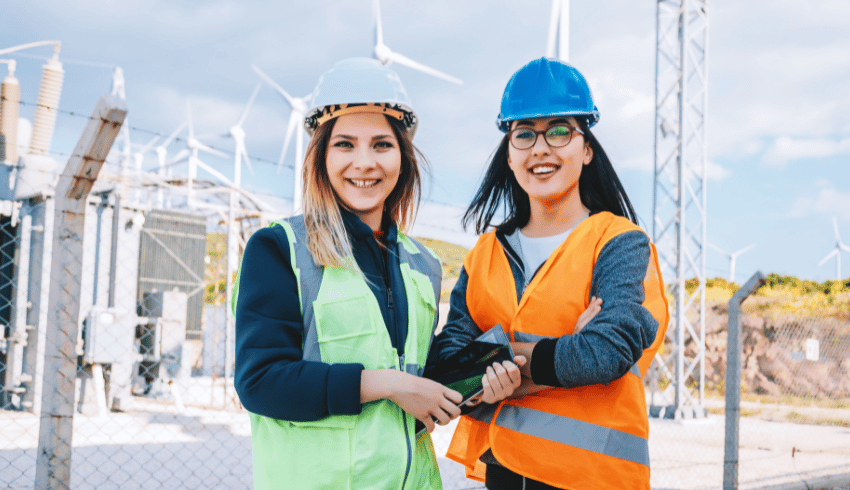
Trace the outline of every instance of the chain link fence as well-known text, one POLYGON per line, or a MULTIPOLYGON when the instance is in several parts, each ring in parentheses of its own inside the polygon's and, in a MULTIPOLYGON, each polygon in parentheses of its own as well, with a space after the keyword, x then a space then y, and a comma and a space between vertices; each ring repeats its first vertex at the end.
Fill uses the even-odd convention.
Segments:
MULTIPOLYGON (((777 294, 767 286, 743 303, 741 364, 742 368, 738 475, 740 488, 830 488, 850 485, 850 294, 832 291, 797 294, 777 294)), ((653 488, 698 489, 723 488, 725 395, 728 301, 726 297, 708 300, 705 345, 705 418, 686 420, 651 419, 650 446, 653 488)), ((671 373, 655 373, 660 376, 661 398, 670 390, 671 373)), ((664 356, 673 355, 669 342, 664 356)), ((647 390, 649 401, 653 390, 647 390)))

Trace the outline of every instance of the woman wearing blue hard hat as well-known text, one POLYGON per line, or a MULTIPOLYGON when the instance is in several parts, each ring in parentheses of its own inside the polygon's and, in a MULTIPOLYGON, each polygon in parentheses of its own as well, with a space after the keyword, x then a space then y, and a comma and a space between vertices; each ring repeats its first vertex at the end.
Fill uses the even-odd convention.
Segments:
POLYGON ((437 341, 443 359, 483 332, 499 324, 510 333, 515 353, 526 357, 521 384, 501 387, 512 395, 498 403, 482 403, 460 420, 447 456, 465 465, 469 477, 485 481, 488 489, 567 488, 571 489, 632 488, 649 490, 648 424, 642 379, 662 341, 668 322, 667 304, 654 248, 637 223, 636 215, 609 159, 590 129, 600 118, 587 82, 576 68, 555 59, 538 58, 513 74, 504 92, 497 124, 505 134, 464 217, 464 226, 473 223, 481 238, 468 256, 452 294, 449 318, 437 341))
POLYGON ((402 232, 412 221, 419 198, 420 172, 412 139, 417 126, 416 114, 396 73, 372 59, 350 59, 339 62, 320 79, 304 126, 312 136, 303 164, 304 214, 274 223, 251 236, 244 253, 236 298, 236 356, 235 387, 251 418, 255 489, 338 489, 347 488, 442 489, 430 431, 459 415, 460 394, 422 376, 436 325, 441 275, 440 260, 427 248, 402 232), (429 431, 416 431, 418 419, 429 431))

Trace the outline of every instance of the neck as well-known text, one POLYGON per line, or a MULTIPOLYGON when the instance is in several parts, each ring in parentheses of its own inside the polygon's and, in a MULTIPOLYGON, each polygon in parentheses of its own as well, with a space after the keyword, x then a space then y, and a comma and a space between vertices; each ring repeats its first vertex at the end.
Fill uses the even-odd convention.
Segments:
POLYGON ((544 237, 557 235, 565 232, 577 225, 580 221, 589 216, 589 210, 582 204, 577 192, 574 196, 553 200, 530 200, 530 220, 521 230, 524 235, 530 238, 544 237))
POLYGON ((383 209, 380 209, 367 212, 354 212, 362 222, 368 226, 374 231, 380 231, 383 219, 383 209))

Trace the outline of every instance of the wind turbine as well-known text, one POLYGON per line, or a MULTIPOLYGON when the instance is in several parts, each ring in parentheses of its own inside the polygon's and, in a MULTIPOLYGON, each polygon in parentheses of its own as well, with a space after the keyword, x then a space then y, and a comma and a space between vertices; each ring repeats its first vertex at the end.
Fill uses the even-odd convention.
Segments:
POLYGON ((245 132, 242 126, 247 116, 262 85, 258 83, 253 91, 243 112, 236 124, 228 130, 227 136, 232 137, 235 145, 234 156, 234 183, 236 187, 241 187, 241 169, 243 159, 252 175, 254 175, 254 171, 247 153, 245 142, 245 132))
POLYGON ((284 143, 278 163, 277 172, 281 170, 287 150, 294 132, 296 137, 293 191, 293 205, 292 210, 294 215, 301 208, 302 200, 302 166, 304 155, 304 136, 303 121, 309 107, 309 103, 312 98, 312 94, 299 98, 290 96, 285 90, 260 69, 256 65, 252 65, 252 69, 257 73, 260 78, 277 91, 287 102, 291 108, 291 112, 284 143))
POLYGON ((565 62, 569 62, 569 20, 570 0, 553 0, 550 18, 546 57, 555 58, 565 62))
POLYGON ((756 247, 756 244, 754 243, 737 251, 733 252, 728 252, 710 243, 707 244, 715 250, 729 257, 730 261, 730 269, 729 274, 728 281, 734 283, 735 281, 735 271, 736 261, 737 257, 746 252, 756 247))
POLYGON ((841 281, 841 249, 850 253, 850 248, 841 241, 836 217, 833 217, 834 230, 836 241, 835 249, 834 249, 819 262, 818 266, 822 266, 827 260, 833 256, 836 258, 836 281, 841 281))
POLYGON ((203 151, 210 154, 223 158, 230 158, 227 154, 212 148, 202 143, 195 137, 192 119, 190 103, 187 100, 187 116, 188 136, 185 149, 180 151, 174 159, 164 166, 169 167, 188 161, 189 167, 187 182, 187 204, 190 209, 195 209, 194 182, 197 177, 198 166, 212 175, 226 185, 234 187, 233 182, 221 173, 205 163, 199 157, 199 151, 203 151))
POLYGON ((379 0, 373 0, 374 37, 375 43, 373 54, 376 59, 386 66, 394 62, 448 81, 460 85, 464 83, 461 80, 415 61, 391 50, 383 41, 382 27, 379 0))

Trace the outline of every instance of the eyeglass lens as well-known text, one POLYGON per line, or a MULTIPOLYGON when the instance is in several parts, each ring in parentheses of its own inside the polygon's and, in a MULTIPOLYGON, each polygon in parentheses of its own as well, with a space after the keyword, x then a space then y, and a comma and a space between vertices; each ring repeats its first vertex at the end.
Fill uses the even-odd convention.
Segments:
POLYGON ((518 128, 511 132, 511 142, 514 147, 518 149, 530 149, 536 142, 538 134, 543 133, 546 142, 552 147, 562 147, 570 143, 572 135, 572 131, 570 127, 565 125, 557 125, 549 128, 544 132, 538 132, 528 128, 518 128))

